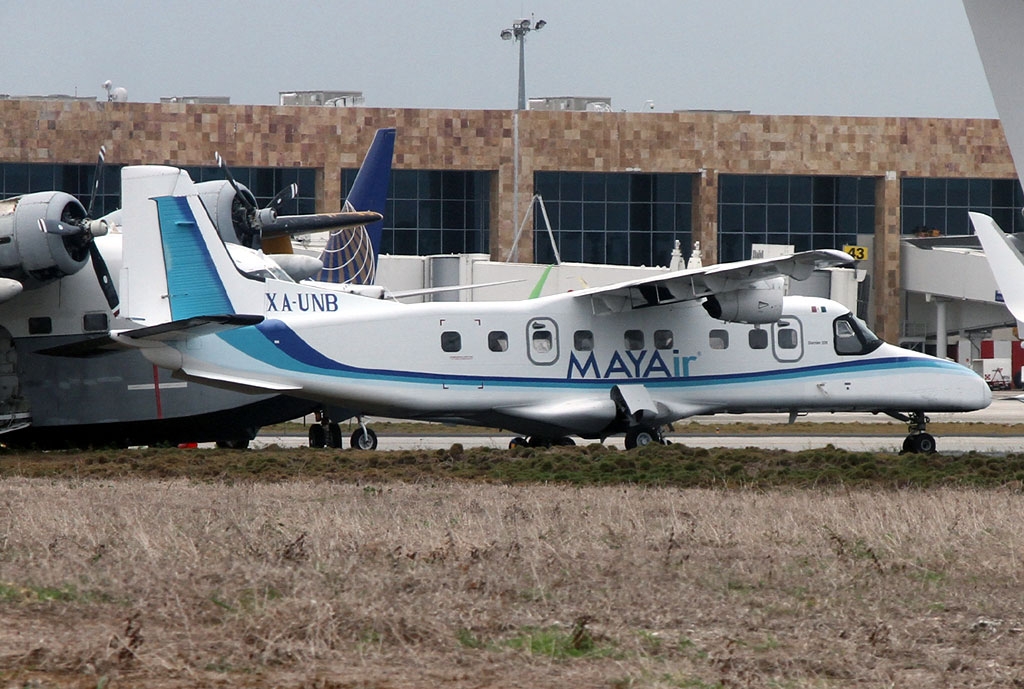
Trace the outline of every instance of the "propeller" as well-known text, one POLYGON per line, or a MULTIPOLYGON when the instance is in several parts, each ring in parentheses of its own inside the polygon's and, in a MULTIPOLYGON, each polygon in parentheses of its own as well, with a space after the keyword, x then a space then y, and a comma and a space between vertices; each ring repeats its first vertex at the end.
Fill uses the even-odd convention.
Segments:
POLYGON ((215 156, 217 164, 224 172, 226 179, 236 193, 232 203, 232 221, 241 245, 251 248, 258 240, 369 224, 383 219, 380 213, 369 211, 349 211, 302 215, 279 216, 278 211, 284 202, 294 199, 298 194, 298 184, 292 183, 277 193, 265 207, 258 208, 251 193, 237 184, 225 162, 218 152, 215 156))
POLYGON ((116 310, 119 303, 119 299, 106 263, 95 243, 95 238, 106 234, 109 229, 105 221, 92 219, 94 207, 96 201, 105 159, 105 147, 101 145, 94 174, 94 180, 85 216, 80 218, 69 215, 58 220, 50 219, 40 219, 39 224, 41 232, 61 236, 69 252, 80 260, 84 251, 88 252, 96 276, 104 295, 111 310, 116 310))

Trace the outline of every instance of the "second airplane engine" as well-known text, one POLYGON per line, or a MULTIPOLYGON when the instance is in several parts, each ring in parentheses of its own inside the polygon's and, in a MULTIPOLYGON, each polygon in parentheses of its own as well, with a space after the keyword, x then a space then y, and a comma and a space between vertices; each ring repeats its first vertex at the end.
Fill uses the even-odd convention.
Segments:
POLYGON ((89 247, 79 236, 65 236, 42 232, 38 220, 54 220, 69 223, 79 223, 86 215, 86 210, 74 196, 61 192, 49 191, 29 194, 0 201, 0 277, 18 281, 27 289, 36 288, 77 272, 89 261, 89 247))
POLYGON ((703 306, 712 317, 723 321, 752 324, 765 324, 777 321, 781 318, 784 292, 784 278, 779 277, 755 283, 749 287, 715 294, 707 298, 703 306))

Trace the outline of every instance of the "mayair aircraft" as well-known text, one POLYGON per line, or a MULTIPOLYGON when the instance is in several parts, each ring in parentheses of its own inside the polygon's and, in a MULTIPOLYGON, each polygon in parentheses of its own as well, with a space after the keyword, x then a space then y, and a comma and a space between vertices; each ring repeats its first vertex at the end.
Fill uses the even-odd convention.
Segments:
MULTIPOLYGON (((213 441, 232 447, 245 446, 261 426, 292 419, 315 411, 320 405, 307 399, 274 394, 253 395, 175 380, 134 351, 116 351, 97 357, 68 356, 81 343, 131 325, 120 317, 118 286, 125 219, 122 210, 94 219, 92 198, 87 205, 64 193, 51 190, 0 201, 0 441, 7 445, 72 446, 141 444, 213 441)), ((283 238, 287 247, 291 234, 334 229, 328 244, 328 264, 343 254, 348 272, 373 271, 377 251, 373 237, 378 235, 381 204, 370 206, 372 199, 383 198, 389 183, 395 130, 380 130, 369 150, 343 212, 308 215, 282 215, 277 212, 296 190, 290 185, 261 209, 251 191, 235 181, 225 167, 225 180, 197 183, 196 192, 241 271, 301 279, 317 272, 322 262, 310 256, 269 255, 257 250, 283 238)), ((93 179, 100 180, 103 154, 93 179)))
MULTIPOLYGON (((981 377, 962 366, 883 342, 846 308, 828 299, 784 296, 784 278, 805 279, 816 267, 849 265, 851 257, 829 249, 677 272, 518 302, 452 302, 408 304, 373 298, 358 290, 241 274, 235 267, 187 172, 167 166, 136 166, 122 169, 125 234, 121 284, 122 315, 136 327, 111 333, 110 340, 95 345, 132 347, 177 379, 261 394, 278 394, 321 401, 366 414, 504 428, 515 434, 509 445, 570 443, 569 435, 599 439, 624 432, 629 447, 662 441, 662 427, 692 415, 751 412, 862 411, 886 413, 909 421, 906 450, 934 451, 936 441, 926 432, 927 412, 976 410, 988 405, 992 395, 981 377)), ((359 447, 375 447, 373 431, 360 425, 359 447)))

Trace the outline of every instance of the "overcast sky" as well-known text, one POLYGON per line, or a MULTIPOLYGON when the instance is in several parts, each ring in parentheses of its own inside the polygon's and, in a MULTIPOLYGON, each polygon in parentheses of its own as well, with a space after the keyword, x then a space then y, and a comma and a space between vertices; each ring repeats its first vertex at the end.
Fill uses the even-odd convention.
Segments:
POLYGON ((15 95, 67 94, 105 98, 104 79, 127 89, 130 101, 156 101, 165 96, 228 95, 232 104, 276 104, 279 90, 362 90, 367 107, 514 108, 517 99, 518 51, 515 42, 499 40, 500 31, 521 16, 547 20, 543 30, 527 35, 526 46, 527 97, 576 95, 610 97, 615 110, 640 111, 652 100, 654 110, 697 109, 749 110, 761 114, 817 114, 883 116, 997 117, 961 0, 648 0, 626 3, 616 0, 357 0, 283 3, 278 0, 220 1, 95 0, 12 2, 2 4, 5 30, 0 41, 0 93, 15 95))

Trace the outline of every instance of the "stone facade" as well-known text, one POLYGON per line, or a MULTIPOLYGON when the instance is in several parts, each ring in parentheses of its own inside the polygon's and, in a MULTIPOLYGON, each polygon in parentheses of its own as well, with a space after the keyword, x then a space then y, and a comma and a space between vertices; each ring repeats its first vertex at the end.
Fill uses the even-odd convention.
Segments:
MULTIPOLYGON (((123 164, 211 165, 217 151, 232 165, 255 167, 300 167, 317 169, 317 208, 326 211, 340 208, 342 169, 357 167, 377 128, 390 126, 398 129, 394 163, 397 169, 452 169, 493 171, 491 245, 494 258, 505 259, 514 238, 514 128, 519 130, 519 218, 533 194, 533 172, 546 171, 699 173, 694 185, 694 240, 700 240, 705 266, 717 259, 717 203, 719 174, 813 174, 877 177, 874 265, 874 326, 881 336, 894 340, 899 334, 899 290, 900 178, 910 177, 1016 178, 1016 172, 998 120, 978 119, 880 118, 817 116, 775 116, 729 113, 628 113, 529 111, 518 113, 518 128, 514 111, 312 107, 68 101, 0 100, 0 162, 91 163, 100 145, 106 145, 108 160, 123 164)), ((527 235, 520 241, 520 259, 529 261, 533 238, 527 235)))

